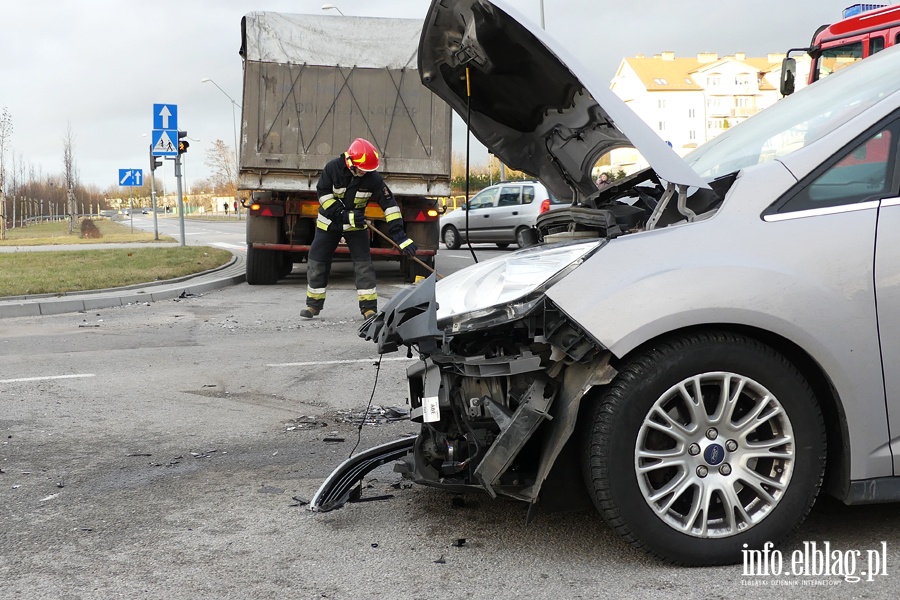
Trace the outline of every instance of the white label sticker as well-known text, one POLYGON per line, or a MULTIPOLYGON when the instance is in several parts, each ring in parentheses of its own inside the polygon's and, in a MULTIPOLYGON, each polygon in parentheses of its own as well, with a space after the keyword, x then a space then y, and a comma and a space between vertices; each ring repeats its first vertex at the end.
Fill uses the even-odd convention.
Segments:
POLYGON ((438 397, 426 397, 422 399, 423 413, 423 422, 435 422, 440 420, 440 410, 438 397))

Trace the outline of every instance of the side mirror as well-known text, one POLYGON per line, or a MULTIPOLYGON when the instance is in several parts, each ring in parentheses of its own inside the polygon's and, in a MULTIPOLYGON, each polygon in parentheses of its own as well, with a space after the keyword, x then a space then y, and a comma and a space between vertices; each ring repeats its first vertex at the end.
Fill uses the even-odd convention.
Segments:
POLYGON ((796 65, 796 59, 788 57, 784 59, 782 63, 780 85, 780 92, 783 96, 787 96, 795 92, 796 65))

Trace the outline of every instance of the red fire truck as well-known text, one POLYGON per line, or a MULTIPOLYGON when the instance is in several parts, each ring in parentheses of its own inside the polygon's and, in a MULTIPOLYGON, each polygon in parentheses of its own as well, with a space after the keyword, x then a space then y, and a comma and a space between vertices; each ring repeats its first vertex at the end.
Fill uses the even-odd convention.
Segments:
POLYGON ((796 62, 789 55, 794 52, 807 52, 811 58, 808 83, 812 83, 852 63, 872 55, 886 48, 900 43, 900 5, 854 4, 843 11, 843 19, 832 24, 823 25, 817 29, 808 48, 796 48, 789 50, 783 66, 781 92, 785 95, 794 92, 794 76, 796 72, 796 62))

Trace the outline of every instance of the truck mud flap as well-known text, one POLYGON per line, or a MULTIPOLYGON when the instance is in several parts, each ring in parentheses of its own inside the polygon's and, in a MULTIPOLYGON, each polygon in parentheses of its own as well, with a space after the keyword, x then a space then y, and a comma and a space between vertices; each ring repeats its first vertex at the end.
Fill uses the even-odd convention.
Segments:
POLYGON ((329 475, 316 492, 310 503, 310 511, 325 512, 339 508, 348 501, 354 488, 366 474, 385 463, 398 460, 407 454, 413 447, 417 436, 411 436, 376 446, 346 460, 342 463, 329 475))

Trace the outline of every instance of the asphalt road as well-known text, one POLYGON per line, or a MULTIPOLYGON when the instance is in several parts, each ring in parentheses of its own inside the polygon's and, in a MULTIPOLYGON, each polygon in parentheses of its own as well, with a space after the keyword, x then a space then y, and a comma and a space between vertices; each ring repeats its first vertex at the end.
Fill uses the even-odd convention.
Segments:
MULTIPOLYGON (((297 498, 308 500, 329 471, 349 455, 361 435, 360 449, 416 431, 405 421, 367 425, 360 433, 353 421, 371 399, 377 407, 404 406, 406 354, 385 355, 376 376, 374 346, 356 337, 359 320, 349 263, 336 266, 323 316, 309 321, 298 317, 306 288, 302 265, 275 287, 239 285, 200 296, 56 316, 9 318, 0 323, 0 597, 21 599, 196 598, 636 598, 900 598, 900 518, 895 505, 847 507, 825 498, 782 552, 786 558, 812 541, 843 553, 886 548, 886 574, 852 584, 839 577, 745 575, 742 566, 687 570, 663 565, 626 545, 592 512, 542 516, 527 526, 525 505, 475 494, 460 497, 421 486, 407 487, 387 465, 367 476, 363 501, 329 513, 310 513, 297 498)), ((388 265, 379 266, 379 289, 383 302, 404 284, 388 265)))

